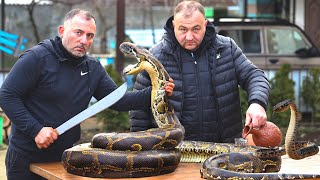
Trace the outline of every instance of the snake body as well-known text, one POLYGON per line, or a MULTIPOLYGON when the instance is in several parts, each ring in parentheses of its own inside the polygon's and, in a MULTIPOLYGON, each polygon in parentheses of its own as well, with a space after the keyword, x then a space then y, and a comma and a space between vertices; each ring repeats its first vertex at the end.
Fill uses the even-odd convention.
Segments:
POLYGON ((138 64, 127 66, 124 70, 124 74, 136 74, 146 69, 150 77, 152 86, 151 101, 151 109, 158 127, 144 131, 125 133, 99 133, 94 136, 91 143, 87 143, 78 145, 65 151, 62 156, 62 162, 65 169, 70 173, 83 176, 120 178, 125 177, 138 177, 153 176, 173 172, 177 167, 180 162, 204 162, 200 171, 201 177, 209 179, 262 179, 309 178, 320 177, 320 175, 288 174, 270 173, 279 171, 281 166, 281 156, 287 153, 292 158, 299 159, 316 154, 319 149, 315 144, 307 142, 295 142, 295 131, 298 122, 296 117, 297 109, 292 101, 284 101, 275 106, 274 111, 281 112, 291 108, 291 120, 287 131, 285 147, 269 148, 254 146, 239 145, 224 143, 218 143, 191 141, 183 141, 184 129, 175 115, 173 110, 166 98, 166 94, 163 88, 170 77, 162 65, 150 52, 145 49, 128 42, 121 43, 120 49, 124 54, 134 57, 138 59, 138 64))
POLYGON ((83 176, 96 177, 110 177, 115 178, 152 176, 169 173, 174 171, 178 165, 180 161, 181 154, 179 150, 174 148, 182 142, 184 135, 184 128, 180 123, 173 110, 167 101, 166 97, 166 93, 163 87, 170 77, 166 71, 157 71, 157 69, 164 69, 161 63, 152 56, 148 51, 141 49, 142 51, 138 53, 131 51, 131 48, 124 44, 119 47, 124 52, 126 52, 140 60, 138 64, 134 66, 129 66, 123 70, 125 74, 134 74, 143 70, 147 71, 152 79, 151 104, 151 108, 158 126, 159 127, 144 131, 124 133, 100 133, 95 135, 92 140, 91 144, 82 144, 66 150, 62 156, 62 162, 65 169, 70 173, 83 176))

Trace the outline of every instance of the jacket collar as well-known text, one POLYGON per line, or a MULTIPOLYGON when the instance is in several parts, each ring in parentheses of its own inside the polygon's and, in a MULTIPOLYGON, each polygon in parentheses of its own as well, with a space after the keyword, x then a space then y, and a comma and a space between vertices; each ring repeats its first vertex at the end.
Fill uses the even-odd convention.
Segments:
POLYGON ((77 61, 76 64, 80 64, 86 59, 87 55, 83 56, 85 57, 77 58, 73 57, 62 45, 61 38, 57 36, 53 39, 47 39, 40 42, 39 45, 43 46, 55 56, 58 60, 62 62, 65 61, 73 61, 73 62, 77 61))

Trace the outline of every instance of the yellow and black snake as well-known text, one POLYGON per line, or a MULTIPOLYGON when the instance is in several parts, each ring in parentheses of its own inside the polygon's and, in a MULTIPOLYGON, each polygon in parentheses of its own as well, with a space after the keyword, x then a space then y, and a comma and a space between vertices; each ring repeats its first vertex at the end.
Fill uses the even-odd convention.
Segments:
POLYGON ((238 145, 232 144, 189 141, 183 141, 184 129, 175 115, 173 110, 167 101, 165 92, 163 88, 169 78, 169 74, 165 70, 160 62, 147 50, 128 42, 121 43, 120 50, 125 54, 134 57, 138 59, 138 63, 134 65, 130 65, 124 69, 124 74, 137 74, 143 70, 147 71, 150 77, 152 85, 151 102, 151 109, 154 117, 159 127, 145 131, 125 133, 100 133, 94 136, 91 143, 82 144, 66 150, 62 156, 62 162, 65 169, 70 173, 83 176, 96 177, 124 178, 125 177, 141 177, 152 176, 169 173, 174 171, 180 162, 204 162, 201 171, 201 177, 211 179, 260 179, 307 178, 320 177, 316 175, 265 173, 260 172, 276 172, 280 170, 281 162, 281 155, 287 154, 292 158, 299 159, 316 154, 319 147, 312 143, 304 142, 295 142, 295 130, 297 125, 296 114, 296 108, 293 102, 289 101, 284 101, 275 106, 275 111, 283 111, 290 106, 291 110, 291 121, 287 132, 286 139, 285 148, 266 148, 255 146, 238 145))
MULTIPOLYGON (((167 102, 165 90, 163 88, 169 77, 167 71, 155 71, 158 69, 164 69, 160 63, 152 56, 144 57, 148 52, 147 51, 135 54, 130 54, 142 60, 135 66, 129 66, 123 70, 125 74, 130 74, 137 73, 143 70, 147 71, 153 80, 152 84, 151 101, 151 108, 158 126, 159 127, 144 131, 124 133, 100 133, 95 135, 92 140, 91 144, 82 144, 69 149, 65 151, 62 156, 62 162, 66 170, 70 173, 83 176, 96 177, 109 177, 113 178, 134 177, 141 177, 152 176, 169 173, 174 171, 178 165, 180 161, 181 154, 179 150, 175 148, 181 143, 184 137, 184 129, 175 115, 173 110, 167 102)), ((124 53, 130 51, 124 43, 120 48, 124 53)))

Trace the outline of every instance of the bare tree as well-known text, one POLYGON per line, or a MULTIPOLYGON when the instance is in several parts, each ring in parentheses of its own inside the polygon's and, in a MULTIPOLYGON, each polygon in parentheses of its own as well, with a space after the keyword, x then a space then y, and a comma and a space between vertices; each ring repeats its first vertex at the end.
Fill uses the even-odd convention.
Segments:
POLYGON ((27 8, 27 10, 31 24, 32 27, 34 31, 34 35, 36 39, 36 42, 39 42, 40 41, 40 37, 37 26, 35 20, 34 16, 33 15, 35 6, 40 2, 36 2, 35 0, 31 0, 33 1, 28 5, 26 6, 27 8))
POLYGON ((150 25, 151 31, 152 33, 152 37, 153 43, 154 44, 156 43, 155 30, 153 16, 153 6, 151 2, 149 0, 147 6, 149 11, 150 25))
MULTIPOLYGON (((52 4, 56 4, 60 3, 58 4, 63 4, 71 7, 77 4, 81 4, 85 2, 87 2, 87 0, 66 0, 68 1, 64 0, 50 0, 50 2, 54 3, 52 4)), ((42 1, 49 1, 47 0, 39 0, 42 1)))
POLYGON ((109 15, 107 13, 103 13, 104 9, 103 11, 102 7, 108 7, 112 5, 116 5, 114 1, 105 1, 101 2, 101 0, 94 0, 93 2, 94 8, 96 11, 100 20, 100 26, 102 30, 100 40, 100 52, 105 54, 109 52, 108 49, 107 43, 108 41, 107 32, 115 26, 115 22, 111 23, 109 21, 110 19, 105 16, 109 15), (103 4, 102 6, 102 3, 106 3, 108 4, 103 4))
POLYGON ((69 1, 61 0, 41 0, 35 1, 37 0, 33 0, 29 3, 31 4, 26 5, 27 12, 29 16, 30 21, 32 29, 33 29, 34 35, 36 42, 39 42, 41 39, 40 32, 39 34, 39 29, 37 25, 34 13, 35 7, 43 2, 55 4, 63 4, 70 7, 70 9, 76 4, 80 4, 84 2, 86 2, 86 0, 67 0, 69 1))

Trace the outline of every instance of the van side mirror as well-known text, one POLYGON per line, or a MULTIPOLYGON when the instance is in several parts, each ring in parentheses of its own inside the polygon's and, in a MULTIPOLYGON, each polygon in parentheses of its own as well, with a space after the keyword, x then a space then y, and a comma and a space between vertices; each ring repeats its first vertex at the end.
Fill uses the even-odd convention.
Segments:
POLYGON ((320 49, 319 49, 315 47, 311 47, 309 50, 309 52, 311 56, 312 57, 316 57, 320 56, 320 49))
POLYGON ((301 48, 295 51, 295 55, 296 53, 298 57, 302 58, 315 57, 320 56, 320 50, 315 47, 312 47, 308 49, 306 48, 301 48))

